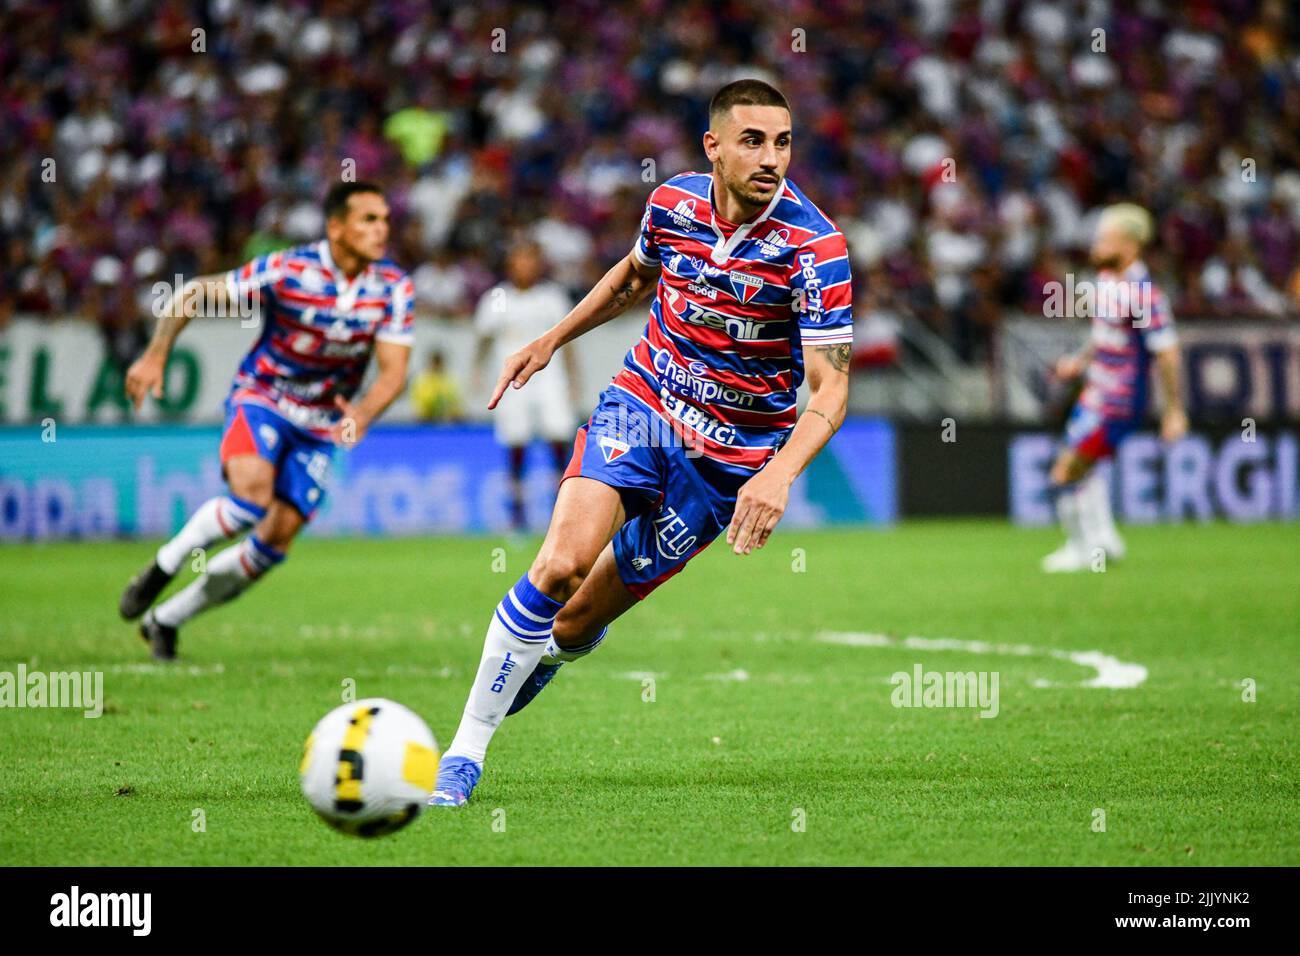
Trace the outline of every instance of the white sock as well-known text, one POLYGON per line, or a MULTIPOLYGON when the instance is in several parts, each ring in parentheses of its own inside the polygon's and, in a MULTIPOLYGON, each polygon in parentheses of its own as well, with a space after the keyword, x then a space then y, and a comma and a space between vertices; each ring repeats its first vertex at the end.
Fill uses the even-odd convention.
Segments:
POLYGON ((265 515, 265 509, 232 495, 221 495, 208 500, 196 510, 176 536, 159 548, 155 559, 159 567, 168 574, 176 574, 182 563, 196 548, 205 549, 214 542, 228 539, 251 527, 265 515))
POLYGON ((547 664, 565 663, 575 661, 587 655, 596 649, 608 633, 607 625, 599 633, 596 637, 586 644, 577 648, 562 648, 556 642, 553 636, 548 640, 541 662, 547 664))
POLYGON ((1079 483, 1075 482, 1058 487, 1055 491, 1056 512, 1061 525, 1067 536, 1067 544, 1081 550, 1085 548, 1085 537, 1080 518, 1079 483))
POLYGON ((154 620, 166 626, 178 627, 205 609, 233 599, 270 569, 284 560, 286 555, 260 541, 256 536, 251 534, 242 541, 222 551, 209 560, 204 574, 152 611, 154 620))
POLYGON ((459 726, 445 754, 467 757, 482 766, 490 740, 504 718, 520 687, 530 675, 546 651, 554 619, 564 604, 540 592, 524 574, 498 605, 488 628, 482 656, 459 726))
POLYGON ((1085 536, 1085 545, 1090 550, 1099 547, 1109 552, 1123 551, 1123 545, 1112 515, 1109 487, 1105 474, 1099 468, 1082 480, 1079 495, 1079 508, 1080 520, 1085 536))

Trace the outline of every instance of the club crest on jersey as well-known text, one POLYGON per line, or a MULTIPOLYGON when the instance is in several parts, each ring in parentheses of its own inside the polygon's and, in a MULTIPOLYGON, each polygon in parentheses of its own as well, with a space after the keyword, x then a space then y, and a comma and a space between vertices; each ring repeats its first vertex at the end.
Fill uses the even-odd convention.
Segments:
POLYGON ((765 281, 761 278, 740 272, 732 271, 729 276, 735 297, 742 303, 749 303, 763 286, 765 281))
POLYGON ((612 462, 629 451, 630 447, 628 443, 608 436, 602 436, 599 440, 599 444, 606 463, 612 462))

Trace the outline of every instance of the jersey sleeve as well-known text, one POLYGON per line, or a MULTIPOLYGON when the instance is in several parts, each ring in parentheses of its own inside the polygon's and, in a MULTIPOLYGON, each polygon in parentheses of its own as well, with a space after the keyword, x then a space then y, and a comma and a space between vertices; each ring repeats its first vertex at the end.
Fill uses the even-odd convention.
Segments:
POLYGON ((280 250, 257 257, 227 273, 226 278, 226 288, 233 302, 251 301, 259 297, 267 290, 273 290, 275 285, 280 282, 284 275, 285 250, 280 250))
POLYGON ((845 240, 838 231, 810 241, 796 251, 789 283, 793 293, 801 304, 798 322, 802 342, 806 345, 851 344, 853 336, 851 273, 845 240))
POLYGON ((1134 325, 1139 330, 1145 349, 1153 353, 1162 352, 1177 345, 1177 338, 1172 311, 1164 294, 1154 283, 1147 283, 1149 316, 1146 322, 1134 325))
POLYGON ((633 255, 640 264, 648 268, 658 267, 661 263, 659 248, 653 220, 653 204, 656 190, 648 197, 641 222, 638 236, 633 248, 633 255))
POLYGON ((385 309, 385 317, 375 333, 375 340, 411 347, 414 341, 412 304, 414 296, 413 281, 409 275, 404 275, 393 285, 385 309))

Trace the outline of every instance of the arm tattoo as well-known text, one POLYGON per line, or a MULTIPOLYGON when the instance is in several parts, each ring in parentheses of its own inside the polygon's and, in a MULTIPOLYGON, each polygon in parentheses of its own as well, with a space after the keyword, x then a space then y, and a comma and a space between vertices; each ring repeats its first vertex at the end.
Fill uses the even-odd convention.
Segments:
POLYGON ((620 312, 629 307, 636 297, 636 290, 630 281, 625 283, 619 288, 614 291, 614 295, 611 301, 611 306, 616 312, 620 312))
POLYGON ((851 356, 851 346, 847 344, 816 346, 815 351, 823 354, 835 370, 842 372, 847 372, 851 356))
POLYGON ((815 414, 823 418, 831 429, 832 435, 838 430, 836 425, 826 416, 816 409, 810 408, 806 408, 805 413, 815 414))

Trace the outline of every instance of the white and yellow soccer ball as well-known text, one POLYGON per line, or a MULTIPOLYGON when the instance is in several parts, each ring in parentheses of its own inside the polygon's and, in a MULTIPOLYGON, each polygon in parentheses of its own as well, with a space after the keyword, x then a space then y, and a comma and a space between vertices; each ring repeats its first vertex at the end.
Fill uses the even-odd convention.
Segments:
POLYGON ((407 707, 386 699, 372 698, 341 705, 321 719, 307 740, 299 770, 303 794, 321 818, 342 832, 367 837, 390 834, 411 822, 424 807, 435 785, 439 756, 434 736, 423 720, 407 707))

